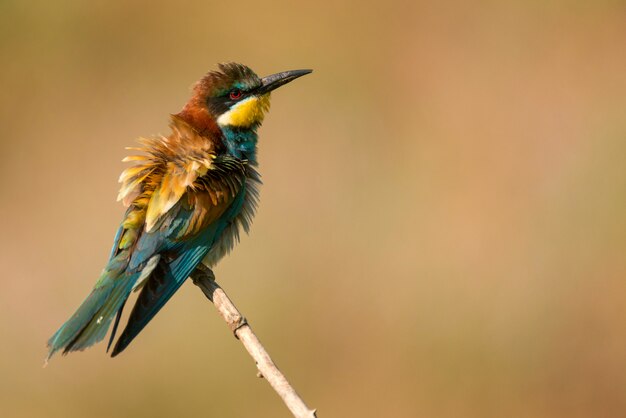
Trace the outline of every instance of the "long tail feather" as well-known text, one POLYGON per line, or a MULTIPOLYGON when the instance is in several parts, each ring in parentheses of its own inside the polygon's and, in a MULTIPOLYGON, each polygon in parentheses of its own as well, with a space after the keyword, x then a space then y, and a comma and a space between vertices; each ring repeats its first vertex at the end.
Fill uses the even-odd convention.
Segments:
POLYGON ((107 331, 113 316, 120 308, 128 296, 139 274, 122 274, 121 276, 110 278, 104 278, 103 283, 95 288, 83 302, 69 320, 64 323, 48 342, 49 352, 48 359, 57 351, 63 350, 63 354, 73 351, 82 350, 103 339, 107 331))
POLYGON ((111 347, 111 346, 116 334, 126 302, 126 299, 122 304, 118 311, 115 319, 110 337, 107 345, 106 352, 108 353, 111 347))
POLYGON ((119 283, 116 283, 113 290, 107 299, 96 313, 70 343, 64 349, 64 354, 74 351, 80 351, 104 339, 113 318, 121 308, 128 297, 137 278, 138 274, 134 274, 118 279, 119 283))

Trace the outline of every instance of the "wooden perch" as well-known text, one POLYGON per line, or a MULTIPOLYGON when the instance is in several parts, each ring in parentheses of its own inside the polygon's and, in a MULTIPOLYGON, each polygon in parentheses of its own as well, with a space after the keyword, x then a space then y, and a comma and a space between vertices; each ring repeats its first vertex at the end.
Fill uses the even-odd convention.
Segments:
POLYGON ((233 332, 236 338, 240 340, 248 352, 255 361, 260 377, 265 378, 290 410, 295 418, 316 418, 316 411, 309 409, 274 363, 254 333, 244 317, 238 310, 222 288, 216 283, 213 272, 202 264, 191 275, 194 284, 199 287, 210 301, 212 301, 221 316, 233 332))

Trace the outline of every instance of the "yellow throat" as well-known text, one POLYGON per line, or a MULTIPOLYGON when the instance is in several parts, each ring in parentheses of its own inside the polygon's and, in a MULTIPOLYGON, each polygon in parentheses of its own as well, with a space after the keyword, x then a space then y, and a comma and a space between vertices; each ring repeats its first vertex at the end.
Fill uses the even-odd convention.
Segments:
POLYGON ((221 126, 226 126, 246 128, 253 126, 251 125, 259 124, 263 121, 265 113, 269 110, 270 104, 270 94, 267 93, 260 96, 251 96, 235 104, 231 109, 219 116, 217 123, 221 126))

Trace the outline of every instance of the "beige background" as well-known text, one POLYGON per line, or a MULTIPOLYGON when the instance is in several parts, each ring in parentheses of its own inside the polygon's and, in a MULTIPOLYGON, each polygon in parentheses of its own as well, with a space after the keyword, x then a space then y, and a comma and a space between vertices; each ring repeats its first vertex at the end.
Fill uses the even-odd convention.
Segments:
POLYGON ((289 417, 288 413, 266 383, 256 378, 254 365, 197 289, 186 284, 124 354, 113 360, 105 356, 104 345, 54 361, 44 370, 45 341, 87 294, 104 263, 123 209, 115 200, 125 148, 138 136, 167 132, 167 117, 182 108, 193 82, 220 61, 243 61, 262 75, 288 69, 312 67, 316 72, 274 93, 273 108, 261 132, 262 201, 251 235, 215 270, 220 282, 236 301, 279 364, 320 417, 623 417, 626 413, 626 6, 620 1, 415 2, 390 0, 373 5, 358 1, 188 2, 157 6, 154 2, 0 1, 0 6, 0 215, 3 237, 0 244, 0 415, 7 417, 289 417))

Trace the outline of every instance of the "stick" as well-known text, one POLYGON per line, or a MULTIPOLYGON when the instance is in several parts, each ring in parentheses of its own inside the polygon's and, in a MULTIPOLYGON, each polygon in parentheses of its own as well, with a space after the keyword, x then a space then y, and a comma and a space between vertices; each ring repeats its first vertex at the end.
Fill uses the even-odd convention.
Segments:
POLYGON ((264 377, 281 398, 295 418, 316 418, 316 410, 310 410, 296 392, 279 369, 278 369, 265 349, 250 327, 245 318, 238 310, 224 291, 215 281, 215 277, 212 271, 207 267, 200 265, 191 275, 194 284, 200 288, 208 299, 213 302, 220 315, 225 321, 234 334, 236 338, 240 340, 248 352, 255 361, 259 372, 258 377, 264 377))

